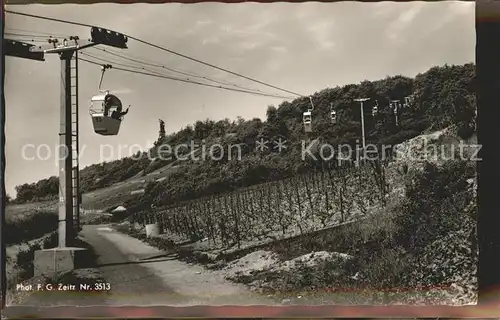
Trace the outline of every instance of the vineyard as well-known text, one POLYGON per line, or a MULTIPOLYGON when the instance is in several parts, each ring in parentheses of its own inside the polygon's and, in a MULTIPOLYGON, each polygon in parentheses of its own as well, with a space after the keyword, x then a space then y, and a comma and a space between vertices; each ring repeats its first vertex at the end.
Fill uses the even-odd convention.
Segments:
POLYGON ((377 161, 371 161, 359 166, 355 166, 338 169, 325 168, 312 173, 298 175, 290 178, 245 188, 229 193, 211 196, 151 211, 141 216, 144 223, 158 223, 165 232, 190 241, 205 239, 214 247, 237 247, 257 241, 270 240, 306 233, 359 218, 378 208, 383 208, 386 203, 386 196, 391 190, 386 178, 387 165, 377 161))

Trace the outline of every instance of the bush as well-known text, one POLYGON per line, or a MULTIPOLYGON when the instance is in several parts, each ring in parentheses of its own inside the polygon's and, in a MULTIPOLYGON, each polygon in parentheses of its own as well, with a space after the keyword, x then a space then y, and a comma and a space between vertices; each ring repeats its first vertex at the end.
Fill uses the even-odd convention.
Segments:
POLYGON ((365 284, 371 288, 379 290, 388 291, 398 288, 403 288, 407 286, 408 275, 413 269, 415 265, 415 259, 412 255, 407 253, 400 247, 394 248, 381 248, 376 252, 372 253, 369 257, 365 256, 361 256, 357 262, 362 279, 365 284))
POLYGON ((451 231, 458 229, 463 218, 462 210, 472 201, 472 193, 467 188, 468 184, 467 180, 475 175, 474 164, 463 161, 448 161, 441 169, 435 165, 427 163, 423 172, 414 177, 406 186, 406 200, 400 213, 396 220, 400 228, 397 236, 399 244, 416 254, 439 237, 443 237, 451 231))
POLYGON ((39 238, 50 232, 57 230, 58 226, 58 217, 55 212, 41 211, 36 212, 17 220, 7 221, 3 231, 5 232, 5 244, 7 245, 18 244, 24 241, 27 241, 39 238))
POLYGON ((57 247, 59 243, 58 242, 58 232, 54 232, 49 235, 49 236, 45 238, 42 245, 43 247, 43 249, 48 249, 57 247))
POLYGON ((361 286, 383 291, 422 287, 437 287, 449 284, 453 277, 469 280, 473 277, 473 263, 474 259, 472 254, 473 246, 471 241, 474 222, 470 216, 470 204, 473 200, 473 193, 467 180, 475 175, 474 163, 459 161, 449 161, 441 167, 427 163, 423 172, 413 174, 406 186, 406 197, 393 211, 396 215, 390 220, 394 225, 393 240, 382 232, 372 234, 364 244, 359 245, 360 249, 356 255, 356 266, 361 276, 361 286))
POLYGON ((461 139, 466 140, 470 138, 475 132, 475 124, 471 122, 462 122, 457 125, 457 130, 456 128, 457 134, 461 139))
POLYGON ((41 250, 40 244, 35 244, 31 246, 26 250, 22 250, 18 252, 17 257, 17 262, 16 264, 18 268, 19 272, 19 278, 18 282, 26 280, 34 276, 34 263, 33 265, 35 251, 41 250))

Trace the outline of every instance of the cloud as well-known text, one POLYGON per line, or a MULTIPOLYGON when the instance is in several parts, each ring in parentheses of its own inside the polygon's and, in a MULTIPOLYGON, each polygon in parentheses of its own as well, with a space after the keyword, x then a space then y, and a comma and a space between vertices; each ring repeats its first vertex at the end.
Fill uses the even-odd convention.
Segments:
POLYGON ((318 33, 323 34, 326 32, 328 32, 333 27, 334 23, 334 21, 332 20, 322 20, 324 21, 319 21, 316 23, 311 25, 308 29, 309 31, 318 33))
POLYGON ((332 31, 335 25, 334 20, 324 20, 312 25, 307 29, 311 35, 311 37, 315 40, 318 45, 319 49, 325 50, 329 50, 335 47, 336 43, 333 40, 333 35, 332 31))
POLYGON ((197 21, 196 24, 198 26, 202 26, 202 27, 213 24, 213 21, 211 20, 200 20, 202 21, 197 21))
POLYGON ((409 6, 409 8, 401 13, 399 15, 392 23, 390 23, 386 30, 386 34, 389 39, 394 40, 398 40, 401 34, 411 26, 414 21, 419 15, 427 4, 424 2, 416 2, 414 3, 403 4, 406 6, 409 6))
POLYGON ((322 8, 318 8, 323 4, 320 3, 309 2, 305 3, 301 3, 301 4, 297 6, 293 6, 295 13, 294 15, 297 20, 305 20, 312 19, 316 17, 318 13, 322 8))
POLYGON ((384 15, 388 14, 394 11, 394 9, 396 9, 393 3, 389 1, 380 1, 382 2, 374 3, 373 6, 374 6, 373 15, 377 16, 384 15))
POLYGON ((330 50, 334 48, 335 46, 336 48, 336 43, 332 41, 325 41, 320 44, 320 48, 324 50, 330 50))
POLYGON ((277 33, 270 29, 264 29, 268 22, 258 22, 260 23, 253 24, 243 27, 236 27, 233 25, 225 24, 220 26, 218 36, 221 42, 228 44, 236 54, 241 54, 246 51, 252 50, 263 49, 268 50, 272 46, 280 43, 281 40, 277 33))
POLYGON ((425 32, 430 33, 428 34, 438 31, 453 21, 458 18, 462 19, 464 15, 470 15, 471 11, 473 11, 475 7, 475 3, 473 2, 470 3, 466 2, 459 2, 457 3, 449 4, 448 9, 448 14, 442 17, 442 19, 436 21, 436 23, 425 32))
POLYGON ((274 38, 277 36, 273 33, 268 31, 269 32, 262 31, 262 29, 266 24, 259 24, 253 25, 246 27, 241 27, 239 28, 232 25, 220 25, 220 29, 224 34, 225 36, 230 37, 240 37, 238 38, 253 36, 257 36, 260 38, 264 37, 269 38, 274 38))
POLYGON ((134 92, 132 89, 128 88, 122 88, 120 89, 116 89, 112 90, 112 93, 115 94, 121 94, 123 95, 135 93, 134 92))
POLYGON ((450 7, 454 13, 454 14, 461 15, 466 15, 470 14, 470 12, 475 10, 475 2, 463 2, 459 1, 461 2, 456 3, 452 6, 450 6, 450 7))
POLYGON ((411 8, 400 14, 398 18, 395 22, 396 23, 400 26, 404 26, 405 27, 411 24, 412 22, 422 10, 423 8, 423 3, 416 3, 418 4, 413 4, 412 8, 411 8))
POLYGON ((246 41, 248 42, 243 42, 238 45, 239 48, 243 50, 251 50, 264 46, 265 43, 261 41, 246 41))
MULTIPOLYGON (((178 28, 183 31, 178 34, 183 37, 186 36, 194 36, 204 31, 209 30, 208 28, 209 28, 214 25, 214 21, 210 19, 205 18, 201 18, 201 19, 197 21, 194 23, 189 23, 189 21, 185 27, 186 28, 178 28)), ((181 21, 182 24, 186 24, 187 21, 181 21)))
POLYGON ((215 36, 211 36, 211 37, 203 39, 202 42, 203 45, 210 44, 215 44, 220 42, 220 41, 219 37, 215 36))
POLYGON ((288 49, 284 46, 272 46, 271 49, 274 52, 280 53, 284 53, 288 52, 288 49))
POLYGON ((275 72, 282 68, 283 65, 281 61, 276 59, 275 60, 271 60, 266 63, 266 70, 275 72))
POLYGON ((247 32, 254 33, 261 31, 262 29, 266 29, 264 28, 269 25, 270 21, 269 19, 262 19, 256 23, 248 26, 245 28, 244 28, 247 32))

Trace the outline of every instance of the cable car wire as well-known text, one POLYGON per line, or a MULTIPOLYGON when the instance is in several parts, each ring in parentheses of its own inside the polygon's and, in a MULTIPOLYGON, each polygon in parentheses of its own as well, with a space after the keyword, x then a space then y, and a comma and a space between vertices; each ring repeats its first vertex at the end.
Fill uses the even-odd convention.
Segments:
MULTIPOLYGON (((203 61, 177 52, 161 46, 152 43, 129 35, 123 34, 128 38, 149 46, 184 58, 219 70, 266 86, 285 92, 301 97, 305 97, 304 95, 275 86, 243 75, 239 73, 231 71, 203 61)), ((96 27, 88 24, 54 18, 24 13, 9 10, 5 10, 5 13, 7 13, 24 16, 45 20, 75 25, 78 26, 87 27, 91 28, 96 27)))
POLYGON ((28 34, 12 32, 5 32, 4 35, 13 36, 26 37, 37 38, 41 38, 45 39, 54 38, 51 36, 45 36, 32 34, 28 34))
MULTIPOLYGON (((139 69, 147 72, 156 74, 160 76, 169 76, 164 74, 163 74, 150 69, 149 69, 139 66, 128 65, 103 58, 89 54, 85 52, 80 52, 81 55, 87 56, 94 59, 101 60, 108 63, 121 66, 130 68, 139 69)), ((269 93, 263 92, 259 90, 255 90, 250 88, 240 87, 242 89, 249 92, 251 91, 257 93, 262 93, 267 95, 276 96, 269 93)), ((193 81, 192 79, 186 78, 188 79, 183 79, 189 81, 193 81)), ((276 95, 277 97, 281 97, 282 96, 276 95)), ((178 79, 182 79, 180 78, 175 78, 178 79)))
MULTIPOLYGON (((103 58, 89 54, 85 52, 79 52, 79 55, 87 56, 93 59, 95 59, 103 61, 114 65, 117 65, 125 67, 138 69, 153 73, 160 75, 165 75, 158 72, 156 72, 153 70, 147 69, 143 67, 124 64, 114 61, 103 58)), ((81 58, 78 59, 81 60, 81 58)))
POLYGON ((124 55, 117 53, 108 49, 101 48, 95 47, 90 48, 102 51, 114 56, 120 57, 120 58, 142 64, 147 65, 154 67, 165 69, 172 72, 177 73, 184 75, 198 78, 206 80, 212 82, 224 85, 228 85, 247 90, 249 90, 266 93, 260 90, 244 87, 239 85, 224 81, 215 79, 205 76, 199 75, 199 74, 182 71, 159 64, 146 61, 134 58, 124 55))
POLYGON ((50 38, 47 36, 40 36, 28 34, 13 33, 9 32, 4 32, 4 36, 16 41, 23 42, 33 42, 40 43, 47 42, 50 38))
MULTIPOLYGON (((152 73, 154 73, 160 76, 167 76, 168 78, 168 75, 163 74, 150 69, 145 68, 140 66, 129 65, 121 63, 116 62, 111 60, 96 56, 89 54, 85 52, 80 52, 81 55, 87 56, 94 59, 101 60, 108 63, 125 67, 131 68, 138 69, 152 73)), ((240 87, 240 88, 250 92, 250 91, 264 93, 264 94, 278 97, 283 98, 287 98, 277 95, 273 95, 269 93, 263 92, 259 90, 252 89, 250 88, 240 87)), ((194 80, 187 78, 182 80, 190 81, 194 81, 194 80)), ((229 85, 237 86, 238 85, 230 84, 229 85)), ((177 79, 183 79, 181 78, 174 78, 177 79)), ((214 80, 212 80, 216 82, 218 81, 214 80)), ((222 83, 220 84, 224 84, 226 83, 222 83)))
POLYGON ((266 86, 288 93, 301 97, 302 95, 270 84, 254 79, 232 71, 207 63, 195 58, 190 57, 185 55, 157 45, 151 43, 134 37, 129 36, 127 37, 136 41, 150 46, 179 56, 202 64, 231 74, 237 76, 241 77, 246 79, 266 86))
POLYGON ((28 39, 19 38, 7 37, 9 38, 5 40, 12 40, 20 42, 26 42, 24 43, 29 42, 38 43, 43 44, 41 43, 45 43, 47 42, 42 40, 28 39))
MULTIPOLYGON (((21 42, 27 42, 46 43, 51 39, 56 39, 54 36, 50 35, 44 35, 28 34, 12 32, 5 32, 4 35, 12 40, 18 41, 21 42)), ((32 31, 27 31, 30 32, 32 31)))
MULTIPOLYGON (((256 89, 248 88, 234 84, 218 80, 212 79, 211 78, 193 73, 185 72, 181 71, 158 64, 150 62, 132 58, 124 55, 119 54, 109 50, 95 47, 91 49, 96 49, 121 58, 132 61, 136 63, 148 65, 156 67, 162 68, 169 71, 181 74, 195 77, 199 78, 219 84, 233 86, 242 89, 246 92, 262 93, 266 96, 278 97, 282 98, 289 99, 288 97, 278 96, 280 95, 275 95, 256 89)), ((166 76, 166 75, 144 67, 131 65, 120 63, 115 61, 92 55, 82 51, 80 54, 95 59, 129 68, 138 69, 161 76, 166 76)), ((40 37, 46 41, 52 38, 50 34, 39 36, 32 34, 23 34, 11 33, 17 35, 29 37, 40 37)), ((32 42, 43 42, 45 41, 31 39, 32 42)), ((193 80, 188 78, 182 80, 193 81, 193 80)), ((25 30, 23 31, 29 32, 33 32, 35 31, 25 30)), ((29 40, 23 39, 19 41, 27 41, 29 40)), ((175 79, 181 79, 180 77, 175 79)))
POLYGON ((23 32, 21 33, 27 32, 33 34, 37 34, 41 36, 46 36, 55 37, 53 36, 62 37, 68 37, 69 39, 69 35, 65 35, 61 34, 44 32, 40 31, 35 31, 23 29, 13 28, 5 28, 5 32, 9 32, 11 31, 18 32, 23 32))
MULTIPOLYGON (((91 49, 95 49, 120 58, 134 62, 151 66, 164 69, 172 72, 177 73, 184 75, 198 78, 206 80, 215 83, 232 86, 239 88, 258 92, 267 93, 257 89, 249 88, 232 83, 220 80, 218 80, 205 76, 199 75, 199 74, 182 71, 159 64, 120 54, 111 50, 102 48, 94 47, 89 48, 91 49)), ((27 34, 9 33, 9 34, 28 37, 38 37, 47 40, 54 37, 48 34, 41 36, 33 34, 27 34)), ((149 70, 141 67, 132 66, 128 65, 122 65, 128 67, 139 68, 153 73, 162 74, 154 71, 150 69, 149 70)), ((120 64, 120 63, 107 60, 103 58, 89 55, 91 57, 95 59, 100 59, 111 63, 120 64)), ((35 40, 31 39, 30 41, 35 42, 42 42, 44 41, 35 40)), ((35 31, 23 30, 26 32, 31 32, 36 33, 35 31)))
MULTIPOLYGON (((245 93, 263 96, 276 98, 288 100, 293 100, 294 98, 275 95, 262 93, 259 93, 246 90, 230 88, 222 86, 218 86, 185 79, 172 77, 139 71, 113 67, 114 70, 117 70, 127 72, 149 76, 166 79, 176 81, 204 86, 232 91, 245 93)), ((89 60, 83 58, 79 58, 79 61, 83 61, 89 63, 101 66, 103 65, 101 63, 89 60)))
POLYGON ((197 74, 177 70, 172 68, 167 67, 163 65, 146 61, 145 60, 141 60, 137 58, 133 58, 129 56, 119 54, 115 52, 108 49, 101 48, 95 47, 91 47, 91 49, 94 49, 102 51, 107 53, 130 61, 147 65, 155 67, 167 69, 167 70, 185 75, 190 76, 194 76, 198 77, 201 75, 195 75, 197 74))

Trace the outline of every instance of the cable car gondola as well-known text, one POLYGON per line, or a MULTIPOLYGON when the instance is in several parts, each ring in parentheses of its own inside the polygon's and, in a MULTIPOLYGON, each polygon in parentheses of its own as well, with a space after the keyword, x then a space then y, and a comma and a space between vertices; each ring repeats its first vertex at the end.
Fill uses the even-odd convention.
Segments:
POLYGON ((330 106, 330 120, 332 124, 336 124, 337 123, 337 119, 336 112, 333 108, 333 103, 331 103, 330 106))
POLYGON ((337 122, 337 120, 336 111, 332 110, 330 114, 332 124, 336 124, 337 122))
POLYGON ((309 97, 311 105, 311 108, 307 111, 303 113, 303 117, 304 131, 307 133, 311 133, 312 131, 312 111, 314 108, 313 102, 312 101, 312 97, 309 97))
POLYGON ((412 96, 408 96, 404 98, 404 100, 403 107, 408 108, 410 107, 413 102, 413 98, 412 96))
POLYGON ((308 133, 312 132, 312 118, 311 111, 307 111, 303 113, 303 121, 305 132, 309 132, 308 133))
POLYGON ((122 103, 118 97, 112 94, 110 94, 108 90, 101 90, 101 86, 105 70, 112 67, 109 65, 104 65, 102 68, 101 79, 99 85, 98 91, 102 93, 102 94, 91 97, 89 112, 92 120, 95 133, 106 136, 111 135, 116 135, 118 134, 123 117, 128 111, 123 112, 122 103))
POLYGON ((379 101, 375 100, 375 104, 372 109, 372 116, 375 117, 377 116, 378 112, 378 102, 379 101))

